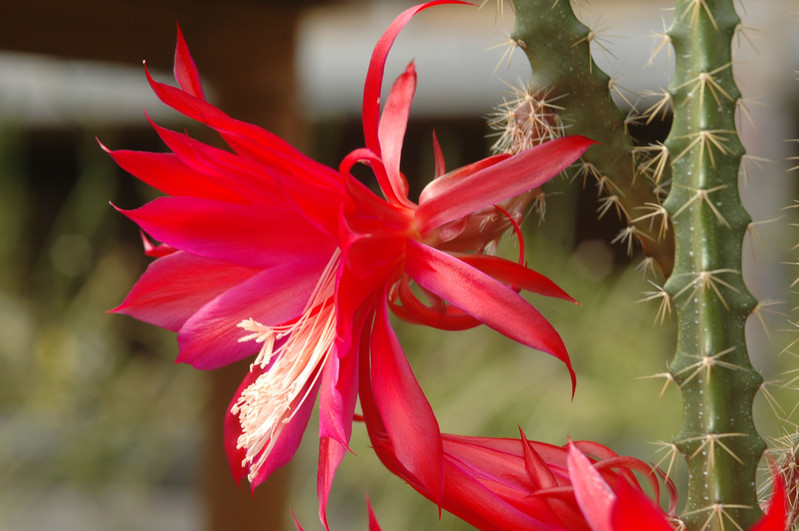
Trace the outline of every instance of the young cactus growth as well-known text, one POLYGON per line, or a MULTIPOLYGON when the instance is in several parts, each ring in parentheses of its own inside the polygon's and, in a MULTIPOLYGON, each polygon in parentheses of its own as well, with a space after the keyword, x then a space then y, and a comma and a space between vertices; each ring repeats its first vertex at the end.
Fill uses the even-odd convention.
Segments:
POLYGON ((684 416, 682 427, 674 442, 688 461, 689 493, 682 517, 689 529, 747 529, 760 517, 755 486, 756 467, 765 445, 754 428, 751 403, 763 379, 750 365, 744 335, 744 323, 757 303, 744 284, 741 274, 742 239, 751 219, 741 204, 738 192, 739 165, 744 152, 736 132, 735 113, 740 94, 733 79, 731 41, 740 22, 731 0, 677 0, 674 19, 668 33, 676 54, 676 72, 669 89, 674 109, 673 127, 664 145, 670 155, 673 184, 664 205, 672 220, 676 242, 675 269, 664 287, 678 315, 678 350, 668 370, 682 391, 684 416))
MULTIPOLYGON (((512 42, 524 50, 532 67, 532 81, 528 93, 534 98, 544 95, 546 99, 537 103, 548 114, 558 114, 557 124, 601 142, 583 156, 583 174, 595 177, 602 198, 599 210, 600 216, 614 209, 628 225, 614 241, 625 243, 630 252, 634 241, 640 244, 647 255, 656 261, 664 275, 668 277, 673 265, 673 240, 667 223, 655 222, 653 212, 665 215, 651 183, 636 167, 633 157, 633 144, 626 128, 625 116, 613 102, 610 92, 612 79, 595 65, 591 56, 591 43, 595 35, 577 19, 568 0, 517 0, 515 4, 516 22, 511 36, 512 42)), ((533 131, 540 131, 542 127, 533 127, 533 131)), ((527 100, 520 98, 521 103, 529 104, 527 100)))

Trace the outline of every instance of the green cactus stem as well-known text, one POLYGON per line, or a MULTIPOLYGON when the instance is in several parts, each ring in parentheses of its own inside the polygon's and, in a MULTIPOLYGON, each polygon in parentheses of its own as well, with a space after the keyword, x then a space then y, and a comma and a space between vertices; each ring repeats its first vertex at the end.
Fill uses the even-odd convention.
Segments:
POLYGON ((577 19, 568 0, 517 0, 515 4, 516 20, 511 37, 513 43, 524 50, 532 67, 532 82, 529 94, 543 94, 554 104, 548 108, 548 113, 556 109, 562 123, 572 132, 582 134, 600 142, 585 154, 582 160, 585 173, 596 178, 602 197, 599 214, 615 209, 628 225, 614 241, 625 242, 631 252, 633 242, 639 243, 647 255, 656 261, 665 277, 669 275, 673 266, 673 240, 668 224, 653 223, 652 215, 647 215, 646 208, 662 212, 659 200, 650 182, 636 170, 633 158, 633 144, 625 126, 625 116, 613 102, 610 92, 612 81, 591 59, 591 44, 594 34, 577 19))
POLYGON ((677 0, 674 19, 668 33, 676 54, 676 72, 669 89, 674 109, 673 126, 664 145, 670 154, 673 183, 664 205, 672 220, 676 242, 675 269, 663 288, 678 316, 678 350, 668 370, 681 389, 683 401, 683 425, 674 442, 688 461, 689 491, 682 518, 689 529, 748 529, 760 516, 755 487, 756 466, 765 447, 753 424, 752 401, 763 380, 750 364, 744 336, 744 323, 757 303, 744 284, 741 274, 742 239, 751 220, 741 203, 738 192, 739 164, 744 151, 736 132, 735 113, 740 94, 732 76, 731 40, 740 21, 731 0, 677 0))

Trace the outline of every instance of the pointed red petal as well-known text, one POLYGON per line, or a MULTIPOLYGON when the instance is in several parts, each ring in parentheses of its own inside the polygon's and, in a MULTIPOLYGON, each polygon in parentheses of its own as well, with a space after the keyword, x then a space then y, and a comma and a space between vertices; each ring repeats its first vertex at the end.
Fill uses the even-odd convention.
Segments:
POLYGON ((317 492, 319 503, 319 516, 327 530, 326 508, 329 494, 336 471, 347 451, 352 429, 352 423, 358 388, 358 350, 354 349, 345 353, 335 352, 328 357, 323 371, 319 399, 319 424, 320 442, 317 481, 317 492))
POLYGON ((593 531, 614 531, 611 520, 611 513, 616 497, 612 490, 584 454, 573 444, 569 444, 568 462, 569 474, 574 490, 575 496, 585 518, 593 531))
POLYGON ((750 531, 784 531, 788 524, 789 514, 786 496, 786 490, 784 481, 781 475, 775 471, 773 474, 774 478, 774 488, 768 508, 765 515, 752 527, 750 531))
POLYGON ((378 305, 371 342, 371 380, 375 401, 397 459, 419 482, 430 494, 433 501, 440 504, 444 481, 442 440, 437 421, 429 404, 415 378, 389 322, 386 304, 384 302, 378 305))
POLYGON ((572 302, 577 302, 547 277, 515 262, 494 256, 471 254, 456 254, 458 258, 498 280, 515 288, 546 296, 560 298, 572 302))
POLYGON ((179 26, 177 28, 177 42, 174 61, 174 73, 176 80, 183 90, 192 95, 200 99, 205 99, 204 96, 198 70, 189 52, 188 47, 179 26))
POLYGON ((349 443, 358 387, 357 375, 358 352, 356 348, 348 352, 338 352, 339 346, 343 346, 343 342, 339 341, 334 352, 326 362, 322 379, 322 386, 320 392, 320 436, 333 438, 346 447, 349 443))
POLYGON ((534 491, 535 490, 557 486, 557 480, 547 464, 529 442, 526 438, 524 433, 519 429, 524 451, 525 469, 532 483, 534 491))
POLYGON ((302 527, 299 523, 293 510, 292 508, 291 512, 292 520, 296 527, 298 531, 304 531, 302 527))
MULTIPOLYGON (((150 119, 150 123, 164 142, 180 161, 204 180, 210 180, 217 186, 225 189, 239 198, 238 202, 254 202, 263 199, 269 201, 273 195, 282 193, 275 177, 281 173, 274 168, 223 149, 214 147, 191 138, 185 133, 177 132, 161 127, 150 119)), ((215 199, 225 199, 218 195, 215 199)), ((198 195, 185 193, 179 195, 198 195)))
POLYGON ((445 174, 446 170, 445 160, 438 141, 437 136, 434 129, 432 139, 433 139, 434 167, 434 177, 437 178, 445 174))
POLYGON ((144 232, 140 230, 140 235, 142 242, 145 256, 155 258, 161 258, 178 252, 178 250, 166 244, 160 244, 156 245, 151 242, 144 232))
MULTIPOLYGON (((412 101, 416 86, 416 70, 412 61, 406 69, 404 73, 400 75, 394 83, 389 94, 379 122, 378 136, 384 165, 387 173, 388 183, 392 188, 394 196, 401 200, 408 197, 408 183, 400 171, 400 162, 402 147, 412 101)), ((391 197, 391 191, 384 190, 385 197, 391 197)))
POLYGON ((164 103, 179 112, 210 127, 214 128, 237 153, 289 174, 293 174, 295 178, 311 181, 336 181, 340 178, 334 170, 306 156, 280 137, 260 127, 232 118, 209 103, 178 88, 155 81, 146 67, 145 72, 149 83, 156 96, 164 103))
MULTIPOLYGON (((296 405, 292 416, 279 434, 276 442, 258 473, 251 483, 252 490, 265 481, 274 471, 288 463, 295 454, 308 423, 313 407, 318 389, 318 382, 311 387, 312 382, 308 382, 298 396, 306 396, 301 403, 296 405)), ((231 471, 237 482, 248 476, 248 467, 244 459, 246 455, 246 449, 237 447, 238 438, 242 433, 239 417, 231 412, 232 407, 236 404, 243 391, 253 383, 260 375, 269 370, 269 367, 263 368, 256 364, 243 380, 233 397, 227 411, 225 421, 225 447, 231 471)))
POLYGON ((439 194, 420 204, 416 214, 416 218, 419 229, 422 234, 488 206, 542 185, 572 164, 595 141, 579 136, 571 136, 549 141, 462 178, 449 187, 446 194, 439 194))
POLYGON ((373 511, 368 495, 366 497, 366 501, 368 509, 369 521, 369 531, 382 531, 377 519, 373 511))
POLYGON ((346 446, 329 437, 320 437, 317 479, 317 493, 319 504, 318 512, 320 520, 326 531, 329 531, 329 526, 327 521, 326 510, 329 494, 336 471, 344 456, 347 450, 346 446))
POLYGON ((259 270, 208 259, 178 251, 163 257, 151 263, 121 304, 111 311, 125 314, 145 322, 159 326, 176 332, 197 311, 219 295, 253 277, 259 270))
POLYGON ((378 137, 378 124, 380 112, 380 98, 386 59, 389 52, 398 34, 414 15, 423 10, 436 5, 445 4, 465 4, 469 3, 457 0, 436 0, 409 8, 396 17, 376 44, 371 57, 364 87, 363 109, 362 111, 364 132, 366 147, 381 156, 380 143, 378 137))
POLYGON ((612 531, 638 531, 642 529, 649 531, 670 531, 674 529, 663 513, 648 497, 624 480, 620 480, 613 486, 617 498, 612 508, 612 531))
POLYGON ((548 321, 524 299, 512 289, 475 268, 452 256, 412 240, 408 240, 406 248, 406 271, 419 285, 451 303, 490 327, 516 341, 554 356, 566 364, 571 377, 573 391, 576 380, 565 345, 559 335, 548 321))
POLYGON ((173 196, 187 196, 214 199, 233 202, 245 202, 245 198, 232 192, 228 187, 222 186, 206 175, 201 174, 187 167, 174 153, 155 153, 125 150, 111 151, 103 147, 119 166, 142 181, 164 193, 173 196))
POLYGON ((240 342, 240 338, 248 334, 236 325, 250 317, 263 325, 271 326, 291 321, 301 313, 319 277, 319 270, 313 267, 304 267, 300 264, 287 263, 265 270, 218 296, 192 315, 179 330, 178 343, 181 351, 176 361, 190 364, 197 369, 208 370, 218 368, 258 352, 259 346, 252 341, 240 342))
POLYGON ((267 268, 286 262, 312 261, 324 267, 332 254, 334 243, 305 220, 305 216, 293 207, 285 198, 275 197, 271 203, 249 204, 235 204, 207 199, 184 197, 160 197, 135 210, 119 210, 155 239, 197 255, 250 267, 267 268))

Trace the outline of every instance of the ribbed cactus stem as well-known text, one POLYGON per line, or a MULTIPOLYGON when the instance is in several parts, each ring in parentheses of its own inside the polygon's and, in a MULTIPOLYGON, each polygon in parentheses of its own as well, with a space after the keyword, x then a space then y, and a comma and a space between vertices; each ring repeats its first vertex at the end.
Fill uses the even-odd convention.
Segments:
POLYGON ((682 517, 689 529, 748 529, 760 515, 755 488, 756 467, 765 446, 754 427, 751 403, 763 380, 749 362, 744 333, 745 320, 757 303, 744 284, 741 274, 742 239, 751 220, 741 203, 738 192, 739 164, 744 151, 736 132, 735 111, 740 94, 733 79, 731 41, 739 20, 731 0, 677 0, 674 20, 668 33, 675 50, 676 62, 675 75, 669 88, 674 106, 673 126, 665 144, 670 154, 673 184, 664 206, 672 218, 676 242, 675 269, 664 287, 678 316, 678 349, 669 369, 683 396, 683 425, 674 442, 686 458, 689 472, 688 499, 682 517))
POLYGON ((595 177, 606 201, 611 201, 629 226, 617 239, 626 239, 629 245, 633 240, 640 243, 646 253, 655 259, 666 277, 671 271, 673 258, 673 241, 670 233, 663 234, 658 225, 645 215, 644 207, 660 204, 648 179, 636 175, 632 158, 632 142, 625 128, 625 116, 613 102, 610 92, 611 78, 594 64, 591 57, 591 44, 594 34, 577 19, 568 0, 515 0, 516 22, 511 38, 526 53, 532 68, 531 92, 545 94, 556 103, 560 117, 568 131, 582 134, 600 142, 584 155, 585 168, 595 177))

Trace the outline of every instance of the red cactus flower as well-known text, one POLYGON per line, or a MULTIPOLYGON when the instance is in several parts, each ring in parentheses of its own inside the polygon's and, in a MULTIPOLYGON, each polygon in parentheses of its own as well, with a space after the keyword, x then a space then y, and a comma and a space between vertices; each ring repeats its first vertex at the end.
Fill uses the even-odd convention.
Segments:
POLYGON ((167 195, 134 210, 121 211, 161 244, 146 250, 156 258, 115 311, 178 332, 179 360, 200 369, 212 369, 257 354, 233 401, 226 421, 226 446, 235 478, 248 477, 253 488, 292 458, 307 424, 315 397, 320 396, 320 450, 318 486, 322 519, 330 484, 349 442, 357 391, 359 364, 367 366, 377 390, 373 393, 398 459, 432 490, 440 480, 443 454, 437 423, 406 362, 388 323, 387 307, 405 320, 446 329, 462 329, 484 323, 511 338, 561 359, 574 377, 564 345, 553 327, 518 293, 521 289, 570 300, 569 296, 544 277, 515 262, 488 254, 501 232, 517 225, 523 209, 514 197, 542 184, 571 164, 592 142, 580 136, 560 139, 514 156, 493 156, 448 173, 435 141, 436 178, 416 204, 409 200, 399 158, 416 78, 412 63, 394 85, 381 113, 379 97, 386 57, 398 32, 418 11, 437 4, 462 2, 439 0, 406 10, 393 22, 374 50, 365 85, 363 119, 366 146, 351 153, 336 171, 309 158, 272 133, 224 114, 205 101, 197 69, 179 31, 174 72, 179 88, 157 82, 146 73, 153 91, 165 104, 217 131, 232 151, 219 149, 152 124, 172 152, 109 151, 117 164, 167 195), (359 161, 371 165, 384 197, 377 196, 349 174, 359 161), (424 302, 411 290, 414 283, 424 294, 424 302))
MULTIPOLYGON (((389 470, 439 506, 478 528, 489 530, 601 531, 594 525, 612 496, 623 496, 634 500, 635 504, 644 504, 647 511, 657 514, 660 521, 667 522, 665 513, 644 495, 633 472, 638 472, 648 477, 656 497, 660 497, 660 482, 650 466, 634 458, 619 456, 601 444, 585 441, 572 443, 568 448, 527 440, 522 433, 521 439, 487 438, 441 434, 443 458, 439 490, 431 490, 429 481, 407 467, 399 457, 393 441, 380 415, 368 374, 363 371, 360 392, 364 416, 371 442, 379 458, 389 470), (593 464, 582 452, 598 458, 593 464), (589 488, 585 488, 585 481, 593 481, 589 488), (614 485, 615 492, 608 485, 614 485)), ((671 500, 669 512, 673 512, 676 504, 676 495, 671 483, 667 482, 671 500)), ((657 530, 662 528, 641 526, 635 529, 657 530)))
MULTIPOLYGON (((674 485, 666 480, 669 503, 666 512, 644 493, 634 473, 639 473, 648 479, 655 500, 660 498, 661 484, 658 480, 659 471, 635 458, 619 456, 603 445, 588 441, 571 442, 563 447, 527 440, 523 434, 517 439, 472 437, 442 434, 443 465, 440 491, 431 491, 426 480, 410 469, 399 459, 379 413, 368 374, 363 371, 360 393, 364 416, 371 442, 378 456, 387 468, 440 507, 480 529, 511 531, 671 531, 682 528, 674 513, 677 500, 674 485)), ((784 483, 775 473, 775 488, 766 513, 751 531, 785 531, 788 517, 784 483)))
MULTIPOLYGON (((570 444, 568 451, 568 468, 576 498, 584 516, 592 531, 637 531, 643 529, 650 531, 670 531, 674 529, 675 519, 666 515, 645 496, 641 491, 634 488, 629 483, 612 478, 603 477, 597 464, 591 464, 588 459, 575 444, 570 444)), ((785 489, 781 476, 774 474, 774 490, 766 513, 749 531, 785 531, 787 526, 787 510, 785 489)))

